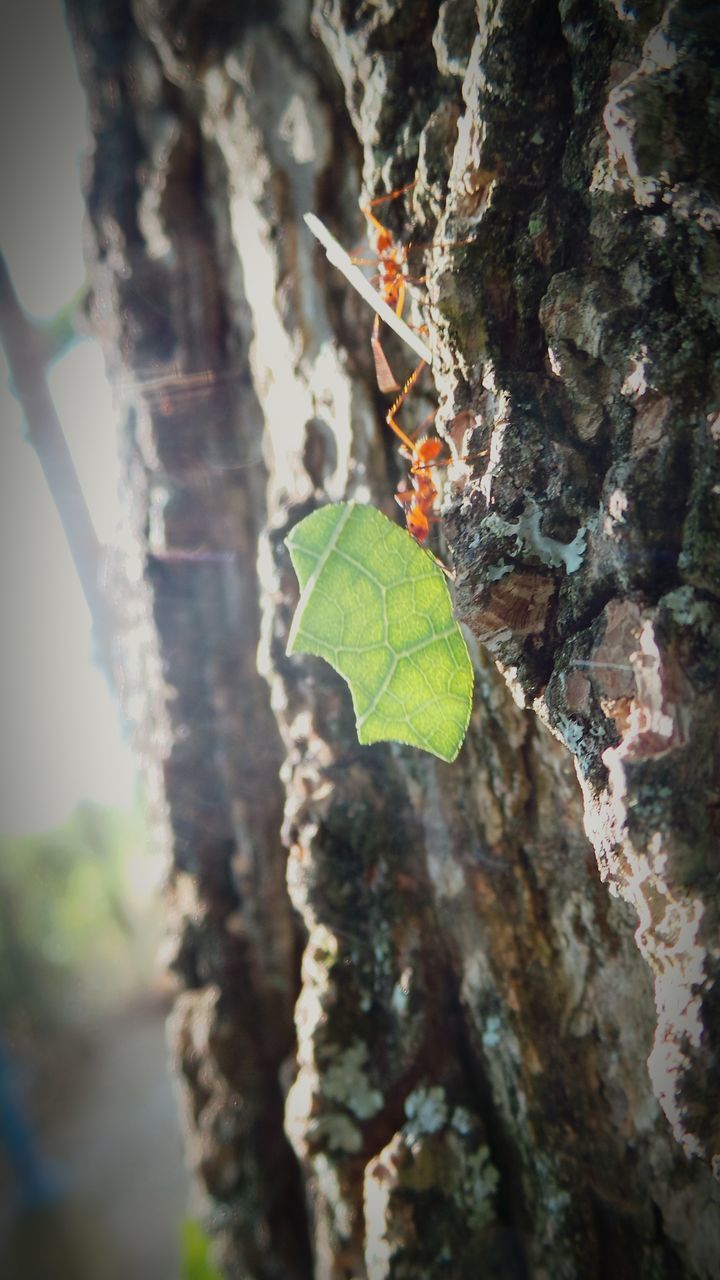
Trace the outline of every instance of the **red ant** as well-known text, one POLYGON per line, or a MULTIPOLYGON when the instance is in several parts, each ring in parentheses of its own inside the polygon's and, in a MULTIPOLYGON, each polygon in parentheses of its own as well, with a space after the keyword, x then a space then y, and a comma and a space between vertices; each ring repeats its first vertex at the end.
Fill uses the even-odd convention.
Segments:
MULTIPOLYGON (((353 257, 351 261, 358 265, 376 265, 379 291, 386 304, 395 311, 396 316, 401 320, 406 296, 406 285, 408 280, 415 284, 424 284, 426 276, 410 278, 404 272, 410 248, 430 250, 462 246, 473 243, 472 238, 424 244, 397 244, 392 233, 375 215, 372 211, 376 206, 396 199, 416 186, 417 178, 411 182, 373 199, 362 207, 362 212, 373 226, 375 259, 353 257)), ((398 392, 400 387, 391 370, 379 339, 380 316, 376 313, 373 326, 371 344, 379 389, 386 393, 398 392)), ((422 326, 420 332, 424 331, 427 326, 422 326)))
MULTIPOLYGON (((414 181, 383 195, 375 198, 363 207, 362 211, 374 228, 376 260, 380 292, 384 300, 395 312, 401 319, 406 295, 406 279, 403 269, 406 263, 409 246, 396 243, 391 231, 373 214, 372 209, 378 205, 395 199, 415 186, 414 181)), ((371 342, 378 387, 384 393, 400 392, 400 387, 391 370, 379 338, 380 316, 375 314, 371 342)), ((357 263, 368 262, 364 259, 352 259, 357 263)))
POLYGON ((421 546, 428 538, 438 496, 438 490, 433 478, 431 469, 437 462, 444 446, 441 439, 425 437, 416 442, 398 425, 395 415, 425 366, 422 361, 405 383, 397 398, 386 415, 386 421, 402 442, 400 451, 410 462, 410 489, 398 489, 394 497, 405 513, 408 531, 421 546))

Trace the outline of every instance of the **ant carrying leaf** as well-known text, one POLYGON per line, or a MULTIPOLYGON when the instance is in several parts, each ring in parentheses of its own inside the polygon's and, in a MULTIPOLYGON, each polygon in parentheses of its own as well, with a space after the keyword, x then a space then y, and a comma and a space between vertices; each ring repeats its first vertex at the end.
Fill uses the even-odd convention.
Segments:
POLYGON ((432 363, 432 355, 426 344, 388 304, 382 295, 375 290, 347 253, 319 219, 313 213, 305 213, 304 220, 309 229, 324 247, 328 258, 332 265, 338 268, 352 286, 364 299, 381 319, 428 365, 432 363))
MULTIPOLYGON (((362 211, 373 229, 378 277, 382 295, 386 303, 394 309, 396 316, 402 318, 406 294, 406 278, 404 270, 406 265, 409 246, 396 242, 392 232, 373 214, 373 208, 395 199, 414 186, 412 182, 387 194, 377 197, 364 206, 362 211)), ((371 338, 371 343, 378 386, 383 393, 392 393, 401 391, 400 385, 394 377, 380 340, 380 317, 376 312, 371 338)))

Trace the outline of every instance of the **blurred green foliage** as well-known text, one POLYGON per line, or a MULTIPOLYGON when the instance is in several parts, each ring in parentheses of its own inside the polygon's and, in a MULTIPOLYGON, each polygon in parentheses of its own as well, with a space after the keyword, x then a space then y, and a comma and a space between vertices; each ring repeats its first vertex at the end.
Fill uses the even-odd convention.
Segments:
POLYGON ((91 1000, 124 989, 135 975, 130 971, 145 958, 142 937, 135 938, 142 916, 142 867, 149 859, 144 819, 140 806, 130 815, 89 802, 82 802, 65 825, 38 835, 0 838, 0 1012, 4 1026, 51 1024, 64 1020, 69 1002, 81 997, 91 1000))
POLYGON ((181 1280, 223 1280, 222 1276, 212 1263, 210 1257, 210 1242, 202 1228, 196 1221, 188 1219, 181 1224, 181 1280))

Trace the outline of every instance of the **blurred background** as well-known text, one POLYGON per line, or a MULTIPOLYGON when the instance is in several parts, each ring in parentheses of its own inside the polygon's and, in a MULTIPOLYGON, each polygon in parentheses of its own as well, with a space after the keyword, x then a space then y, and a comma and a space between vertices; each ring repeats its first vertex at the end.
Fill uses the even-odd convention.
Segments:
POLYGON ((59 0, 34 0, 6 8, 0 45, 3 190, 0 211, 0 248, 5 260, 2 366, 0 370, 0 581, 2 588, 2 657, 0 677, 0 1275, 18 1280, 208 1277, 213 1274, 200 1230, 188 1219, 188 1183, 166 1057, 164 1028, 169 996, 155 959, 162 930, 159 893, 165 868, 152 848, 134 765, 108 681, 95 658, 90 614, 57 505, 44 474, 10 350, 19 324, 7 299, 19 305, 29 332, 40 337, 48 386, 100 546, 113 552, 124 540, 111 402, 98 346, 74 330, 83 292, 81 171, 85 138, 84 105, 59 0))

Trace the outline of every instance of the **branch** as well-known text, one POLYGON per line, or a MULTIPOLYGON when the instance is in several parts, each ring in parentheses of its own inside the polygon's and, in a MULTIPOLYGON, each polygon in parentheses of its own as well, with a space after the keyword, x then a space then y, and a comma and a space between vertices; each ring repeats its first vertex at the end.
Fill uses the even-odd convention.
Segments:
POLYGON ((97 537, 74 464, 47 384, 46 371, 47 340, 43 340, 43 333, 29 321, 17 298, 4 257, 0 252, 0 340, 6 352, 12 384, 26 420, 28 438, 37 454, 63 526, 72 556, 91 615, 100 657, 107 672, 111 671, 110 656, 111 625, 109 608, 99 585, 103 560, 102 547, 97 537))

